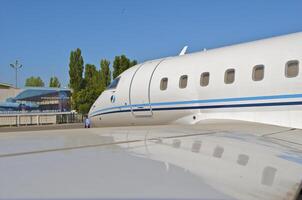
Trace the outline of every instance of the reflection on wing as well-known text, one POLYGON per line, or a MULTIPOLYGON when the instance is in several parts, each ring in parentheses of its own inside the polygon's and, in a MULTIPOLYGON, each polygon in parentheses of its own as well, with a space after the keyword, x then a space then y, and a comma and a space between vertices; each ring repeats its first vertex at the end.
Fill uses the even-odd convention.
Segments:
POLYGON ((0 135, 0 198, 36 197, 55 198, 72 198, 76 197, 103 198, 137 198, 224 199, 295 199, 299 192, 302 174, 302 131, 279 127, 256 124, 235 122, 219 123, 215 122, 193 126, 175 126, 107 128, 52 131, 45 131, 41 133, 13 133, 0 135), (22 184, 28 186, 16 192, 16 188, 23 188, 22 184), (32 180, 32 184, 27 185, 28 179, 32 180), (66 191, 66 184, 70 186, 66 191))

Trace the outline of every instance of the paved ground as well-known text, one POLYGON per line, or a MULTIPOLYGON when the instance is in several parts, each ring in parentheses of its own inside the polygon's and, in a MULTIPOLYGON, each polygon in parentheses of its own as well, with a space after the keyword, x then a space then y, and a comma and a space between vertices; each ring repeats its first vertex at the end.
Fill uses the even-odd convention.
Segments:
POLYGON ((83 127, 83 123, 71 123, 69 124, 64 124, 46 125, 38 125, 40 126, 34 125, 29 126, 11 127, 0 127, 0 133, 7 132, 27 131, 33 131, 48 130, 65 129, 72 129, 81 128, 83 127))

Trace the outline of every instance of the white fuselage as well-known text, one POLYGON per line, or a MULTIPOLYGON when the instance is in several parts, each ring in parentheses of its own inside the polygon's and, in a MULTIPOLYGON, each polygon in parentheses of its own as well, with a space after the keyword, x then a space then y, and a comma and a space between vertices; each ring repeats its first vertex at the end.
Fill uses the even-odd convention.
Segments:
POLYGON ((177 123, 184 124, 194 124, 206 119, 230 119, 257 122, 297 128, 302 128, 302 73, 299 69, 302 58, 302 33, 293 34, 226 47, 195 53, 149 61, 137 65, 127 70, 119 76, 119 81, 116 88, 112 87, 102 93, 91 108, 89 115, 94 126, 111 126, 134 125, 163 124, 177 123), (204 77, 200 78, 205 71, 209 80, 208 84, 204 77), (180 81, 183 75, 187 75, 187 85, 185 78, 180 81), (259 71, 255 71, 255 66, 260 66, 259 71), (233 73, 226 73, 229 69, 233 69, 233 73))

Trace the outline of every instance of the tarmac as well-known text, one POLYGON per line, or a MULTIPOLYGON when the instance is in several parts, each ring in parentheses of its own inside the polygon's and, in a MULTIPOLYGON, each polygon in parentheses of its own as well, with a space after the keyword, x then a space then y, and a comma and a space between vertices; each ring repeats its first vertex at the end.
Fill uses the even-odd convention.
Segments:
POLYGON ((25 131, 33 131, 50 130, 67 129, 73 129, 84 128, 83 125, 84 127, 83 123, 71 123, 67 124, 61 124, 43 125, 33 125, 23 126, 15 127, 17 126, 5 127, 0 127, 0 133, 14 132, 25 131))

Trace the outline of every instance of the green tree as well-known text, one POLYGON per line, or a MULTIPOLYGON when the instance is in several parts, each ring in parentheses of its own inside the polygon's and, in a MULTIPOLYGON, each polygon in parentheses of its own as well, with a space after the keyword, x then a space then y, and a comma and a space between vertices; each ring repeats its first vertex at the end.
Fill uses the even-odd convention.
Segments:
POLYGON ((83 73, 84 63, 83 58, 81 54, 81 51, 78 47, 75 51, 71 51, 70 55, 69 72, 70 79, 69 86, 71 88, 76 92, 81 90, 84 87, 82 86, 83 80, 83 76, 82 78, 83 73))
POLYGON ((25 86, 28 87, 44 87, 44 85, 45 85, 43 81, 40 77, 36 77, 32 76, 28 78, 27 78, 25 82, 25 86))
POLYGON ((115 56, 115 58, 113 64, 113 78, 114 78, 118 77, 121 73, 133 66, 137 64, 137 62, 136 60, 132 60, 132 61, 124 55, 120 55, 122 56, 115 56))
POLYGON ((84 84, 85 88, 91 88, 95 89, 99 87, 100 87, 100 72, 96 69, 95 65, 90 64, 86 64, 85 67, 84 80, 84 84))
POLYGON ((86 64, 85 67, 84 79, 83 83, 85 87, 78 92, 78 97, 77 95, 78 103, 78 108, 79 112, 83 114, 87 114, 88 113, 90 108, 95 101, 97 99, 101 92, 101 84, 100 73, 93 64, 86 64))
POLYGON ((99 95, 95 89, 88 88, 84 88, 86 89, 82 89, 77 95, 78 95, 78 100, 79 106, 78 111, 83 114, 87 114, 92 105, 95 101, 99 95))
POLYGON ((60 88, 61 86, 61 85, 58 78, 55 76, 50 78, 49 87, 51 87, 60 88))
POLYGON ((81 51, 78 47, 75 51, 71 51, 70 55, 69 70, 69 76, 70 78, 69 83, 69 87, 73 89, 72 97, 72 101, 71 104, 73 109, 78 110, 79 106, 79 101, 78 96, 79 98, 78 92, 84 87, 83 80, 83 74, 84 62, 83 58, 81 54, 81 51))
POLYGON ((102 59, 100 63, 100 79, 101 83, 100 84, 100 88, 101 92, 105 90, 108 85, 110 84, 111 80, 111 73, 110 69, 109 65, 110 67, 110 62, 108 60, 104 59, 102 59))

